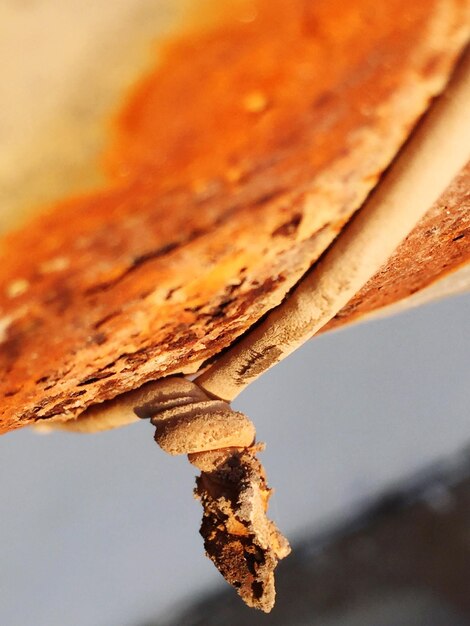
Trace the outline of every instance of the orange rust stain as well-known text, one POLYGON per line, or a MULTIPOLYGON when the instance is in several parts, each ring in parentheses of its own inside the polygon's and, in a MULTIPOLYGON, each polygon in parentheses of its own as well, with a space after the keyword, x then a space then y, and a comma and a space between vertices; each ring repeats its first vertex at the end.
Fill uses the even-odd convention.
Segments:
MULTIPOLYGON (((233 171, 238 172, 237 180, 249 175, 252 165, 279 151, 308 130, 307 125, 316 120, 328 124, 328 109, 340 95, 337 90, 338 83, 347 88, 361 85, 365 74, 372 73, 379 63, 386 67, 396 54, 406 54, 406 47, 413 44, 402 35, 422 20, 422 4, 407 6, 399 21, 392 5, 404 2, 378 3, 368 0, 350 3, 316 0, 314 9, 310 0, 258 0, 257 19, 244 24, 233 16, 212 32, 199 32, 169 42, 162 51, 162 61, 156 69, 141 81, 118 117, 115 140, 105 159, 106 168, 114 179, 144 185, 150 181, 154 190, 172 188, 192 182, 195 190, 203 189, 206 182, 218 178, 223 183, 231 183, 233 171), (368 33, 367 52, 356 40, 357 30, 350 25, 359 21, 368 33), (309 101, 308 95, 319 88, 322 84, 322 92, 316 103, 309 101), (312 110, 306 118, 306 107, 312 110)), ((332 158, 342 131, 335 128, 334 135, 323 139, 314 150, 309 149, 305 156, 312 166, 325 161, 325 150, 332 158)), ((384 71, 377 86, 360 99, 363 111, 379 102, 389 79, 384 71)), ((357 119, 364 114, 357 110, 357 119)))
MULTIPOLYGON (((115 227, 119 220, 138 213, 142 220, 148 215, 152 228, 158 215, 159 240, 166 242, 170 233, 187 231, 188 212, 194 228, 205 227, 217 218, 217 209, 203 215, 194 207, 179 217, 151 204, 166 193, 190 192, 202 201, 214 195, 233 196, 240 184, 260 170, 268 170, 271 177, 279 177, 287 187, 304 183, 319 166, 324 167, 344 150, 344 135, 356 121, 359 126, 381 101, 383 94, 393 88, 394 73, 377 73, 377 66, 387 67, 414 46, 409 33, 420 28, 423 18, 423 3, 405 3, 401 0, 379 3, 372 0, 361 0, 351 3, 328 0, 316 0, 314 8, 309 0, 257 0, 254 21, 238 21, 231 10, 228 19, 213 30, 201 30, 172 39, 163 46, 157 66, 130 93, 114 125, 114 135, 103 159, 109 183, 94 194, 62 201, 37 221, 46 233, 37 254, 47 258, 67 247, 68 241, 79 231, 85 250, 88 235, 108 253, 134 248, 132 224, 128 229, 128 239, 107 237, 101 241, 94 236, 102 227, 104 214, 115 227), (358 45, 356 21, 367 31, 367 46, 358 45), (375 80, 364 93, 368 75, 375 80), (331 132, 317 132, 323 127, 331 128, 331 132)), ((17 242, 29 250, 35 236, 26 230, 20 235, 16 234, 17 242)), ((29 258, 18 257, 11 264, 11 274, 21 274, 22 266, 29 266, 29 258)), ((103 280, 110 280, 121 271, 117 264, 107 272, 103 267, 103 280)), ((81 269, 90 261, 85 252, 81 269)), ((137 246, 145 248, 145 238, 137 246)))
MULTIPOLYGON (((295 244, 270 235, 284 224, 294 223, 299 210, 293 202, 279 206, 274 201, 287 191, 303 192, 317 175, 354 149, 357 128, 373 129, 381 106, 403 85, 403 75, 411 64, 419 74, 422 68, 415 62, 418 32, 425 42, 430 16, 435 15, 439 0, 391 0, 382 3, 375 0, 256 0, 256 19, 239 20, 231 10, 217 26, 172 38, 160 52, 158 66, 137 84, 117 117, 113 137, 103 158, 108 177, 108 185, 91 194, 62 201, 17 233, 9 234, 0 244, 0 328, 7 339, 0 346, 0 372, 4 414, 13 422, 51 415, 82 410, 88 404, 105 399, 189 361, 214 355, 262 315, 268 296, 297 264, 296 272, 315 259, 316 249, 294 263, 287 254, 295 244), (205 326, 193 311, 228 298, 217 292, 224 281, 213 265, 225 262, 234 274, 240 274, 246 258, 252 275, 249 287, 235 299, 230 328, 221 330, 215 317, 205 326), (191 285, 191 303, 177 298, 181 282, 191 285), (170 294, 149 306, 144 300, 157 288, 170 294), (93 386, 81 377, 95 368, 94 380, 115 376, 93 386), (212 332, 208 349, 194 348, 197 340, 212 332), (160 358, 161 370, 143 366, 143 362, 160 358), (116 372, 107 369, 123 355, 116 372)), ((335 209, 332 228, 354 208, 354 187, 363 174, 354 155, 341 184, 352 187, 350 204, 335 209)), ((455 23, 449 23, 448 32, 456 31, 465 1, 453 0, 455 23)), ((369 177, 376 175, 375 154, 366 157, 369 177)), ((412 124, 419 110, 409 115, 412 124)))

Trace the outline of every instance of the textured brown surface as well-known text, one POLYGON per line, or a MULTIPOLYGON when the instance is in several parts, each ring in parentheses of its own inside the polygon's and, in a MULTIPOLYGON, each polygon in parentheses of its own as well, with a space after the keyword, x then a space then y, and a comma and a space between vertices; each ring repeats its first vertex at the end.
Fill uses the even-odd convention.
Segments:
POLYGON ((392 1, 382 5, 366 0, 350 3, 259 0, 257 20, 247 23, 230 20, 208 33, 189 35, 168 45, 159 68, 139 86, 121 116, 115 144, 108 156, 109 187, 90 196, 64 202, 1 243, 0 314, 1 432, 44 418, 75 416, 91 405, 168 373, 197 370, 201 363, 229 344, 277 302, 316 259, 369 192, 434 94, 441 90, 468 35, 469 7, 465 0, 392 1))
POLYGON ((466 263, 470 262, 470 162, 453 182, 442 197, 433 206, 397 250, 389 261, 364 287, 350 303, 325 327, 325 331, 351 321, 375 310, 396 302, 413 294, 466 263))
POLYGON ((274 571, 279 561, 290 553, 290 547, 273 522, 266 518, 266 511, 271 491, 267 485, 263 468, 254 455, 256 451, 249 449, 232 454, 212 472, 203 472, 197 480, 195 495, 202 502, 204 514, 200 532, 203 537, 207 556, 211 559, 227 581, 235 587, 238 593, 248 606, 270 612, 274 605, 275 597, 274 571))

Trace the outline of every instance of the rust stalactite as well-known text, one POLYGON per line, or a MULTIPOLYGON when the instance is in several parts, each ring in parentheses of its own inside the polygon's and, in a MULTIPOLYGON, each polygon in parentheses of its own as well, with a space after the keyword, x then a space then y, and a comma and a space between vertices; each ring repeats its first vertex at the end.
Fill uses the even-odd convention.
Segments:
POLYGON ((289 544, 266 514, 271 491, 267 485, 264 470, 256 455, 264 446, 255 442, 255 429, 253 423, 244 415, 231 409, 228 403, 209 396, 194 383, 182 378, 172 377, 153 384, 144 401, 133 409, 139 417, 148 418, 156 428, 155 440, 164 451, 172 455, 187 454, 190 462, 202 471, 196 483, 195 495, 201 502, 204 512, 200 533, 203 537, 206 553, 229 583, 234 586, 247 605, 268 612, 272 609, 275 599, 274 574, 278 561, 290 553, 289 544))

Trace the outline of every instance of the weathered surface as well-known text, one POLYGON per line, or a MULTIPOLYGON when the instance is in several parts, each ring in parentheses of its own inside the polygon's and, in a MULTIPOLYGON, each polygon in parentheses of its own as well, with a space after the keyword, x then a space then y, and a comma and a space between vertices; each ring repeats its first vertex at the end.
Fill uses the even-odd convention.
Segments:
POLYGON ((366 0, 345 5, 327 2, 259 0, 257 18, 249 23, 230 20, 209 32, 189 35, 168 45, 159 68, 141 84, 120 118, 120 131, 108 158, 110 174, 108 187, 88 196, 65 202, 1 242, 0 311, 1 432, 42 419, 77 415, 88 406, 126 391, 156 377, 180 371, 196 371, 202 362, 224 348, 278 302, 332 240, 375 183, 434 94, 443 89, 457 55, 468 38, 470 10, 465 0, 392 1, 382 5, 366 0))
POLYGON ((408 297, 461 266, 470 262, 470 162, 465 168, 400 246, 388 262, 363 288, 357 295, 324 329, 325 331, 360 318, 369 313, 408 297))
POLYGON ((268 612, 273 608, 275 600, 274 571, 279 561, 290 554, 290 546, 273 522, 265 516, 271 491, 267 485, 264 471, 253 450, 247 449, 238 451, 224 460, 217 468, 210 472, 202 472, 196 483, 195 496, 202 502, 204 513, 200 532, 203 537, 207 556, 211 559, 227 581, 232 584, 247 605, 268 612))
POLYGON ((208 395, 196 384, 182 377, 170 377, 147 384, 141 400, 135 406, 136 415, 149 419, 156 428, 155 441, 166 452, 173 455, 188 454, 188 460, 202 471, 196 483, 195 496, 201 501, 204 510, 201 530, 207 554, 228 582, 233 585, 247 605, 268 612, 273 608, 275 597, 274 571, 279 561, 290 553, 289 544, 272 521, 267 518, 267 509, 271 491, 267 485, 265 471, 256 456, 265 446, 255 443, 256 432, 253 423, 244 415, 231 409, 229 404, 208 395))

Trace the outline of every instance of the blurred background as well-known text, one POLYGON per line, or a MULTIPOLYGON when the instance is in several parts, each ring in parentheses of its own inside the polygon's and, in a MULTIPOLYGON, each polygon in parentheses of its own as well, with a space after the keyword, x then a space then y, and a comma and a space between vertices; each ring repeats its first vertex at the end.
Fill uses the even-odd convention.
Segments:
POLYGON ((153 428, 145 422, 94 436, 63 434, 40 435, 26 429, 2 437, 0 460, 0 623, 10 626, 144 626, 240 624, 351 626, 456 626, 470 623, 470 496, 468 444, 470 440, 469 330, 470 296, 460 296, 386 319, 373 321, 314 339, 244 392, 235 404, 256 422, 259 439, 268 442, 262 458, 275 493, 269 512, 293 543, 294 553, 279 566, 277 605, 269 617, 246 609, 204 555, 199 531, 201 507, 192 497, 194 470, 185 459, 168 457, 153 443, 153 428))

